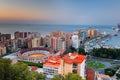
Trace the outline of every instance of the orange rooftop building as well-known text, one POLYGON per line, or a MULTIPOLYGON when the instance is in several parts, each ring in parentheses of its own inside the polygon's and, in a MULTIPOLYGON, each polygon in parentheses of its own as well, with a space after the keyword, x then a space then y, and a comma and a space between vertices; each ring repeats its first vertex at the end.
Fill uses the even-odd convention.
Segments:
POLYGON ((48 59, 44 64, 43 67, 43 71, 47 76, 47 78, 53 78, 54 75, 58 74, 65 75, 69 73, 74 73, 79 75, 83 78, 85 78, 85 66, 86 56, 85 55, 81 55, 76 53, 70 53, 68 54, 61 58, 62 57, 57 56, 53 56, 49 58, 48 59))

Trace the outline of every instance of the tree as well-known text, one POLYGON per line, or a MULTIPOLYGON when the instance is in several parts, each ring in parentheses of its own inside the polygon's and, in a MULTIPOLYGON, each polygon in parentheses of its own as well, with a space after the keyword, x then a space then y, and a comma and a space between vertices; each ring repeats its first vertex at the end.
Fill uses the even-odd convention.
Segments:
POLYGON ((45 75, 41 74, 37 72, 30 72, 29 68, 28 68, 27 64, 21 63, 23 62, 18 62, 15 64, 11 64, 11 60, 9 59, 4 59, 0 58, 0 80, 45 80, 45 75))
POLYGON ((51 80, 83 80, 82 77, 77 74, 69 73, 67 75, 63 76, 59 75, 55 75, 51 80))
MULTIPOLYGON (((115 59, 120 59, 120 55, 119 52, 120 54, 120 49, 109 48, 105 48, 101 47, 102 48, 94 48, 91 53, 93 53, 91 55, 98 57, 104 58, 115 59)), ((90 54, 90 53, 89 52, 89 54, 90 54)))
POLYGON ((68 51, 72 53, 76 51, 76 49, 72 46, 70 46, 70 51, 68 51))
POLYGON ((45 80, 46 76, 43 74, 39 73, 35 71, 33 71, 32 74, 32 80, 45 80))
POLYGON ((3 68, 4 68, 4 64, 2 63, 0 63, 0 80, 3 80, 4 78, 4 74, 3 73, 5 72, 3 68))
POLYGON ((59 75, 55 75, 51 80, 64 80, 64 77, 62 75, 58 74, 59 75))
POLYGON ((12 65, 12 70, 11 68, 12 72, 11 70, 12 78, 11 76, 12 80, 22 80, 22 79, 26 80, 30 80, 32 78, 31 75, 30 71, 27 65, 23 63, 19 62, 16 64, 12 65))
POLYGON ((116 74, 117 78, 120 79, 120 72, 116 74))
POLYGON ((77 74, 69 73, 66 75, 65 76, 64 80, 83 80, 82 77, 77 74))
POLYGON ((11 72, 10 74, 11 70, 11 60, 9 59, 4 59, 0 58, 0 80, 11 80, 10 78, 11 76, 11 72))
POLYGON ((85 52, 84 48, 79 48, 78 51, 79 54, 85 54, 85 52))
POLYGON ((105 74, 111 76, 112 76, 116 73, 115 72, 113 69, 109 68, 106 68, 108 69, 105 69, 105 74))

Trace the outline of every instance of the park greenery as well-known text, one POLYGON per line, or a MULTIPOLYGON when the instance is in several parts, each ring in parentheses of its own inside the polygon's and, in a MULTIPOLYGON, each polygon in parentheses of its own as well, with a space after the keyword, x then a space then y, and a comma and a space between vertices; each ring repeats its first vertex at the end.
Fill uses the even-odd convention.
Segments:
POLYGON ((102 58, 115 59, 120 59, 120 49, 112 48, 106 48, 100 47, 102 48, 94 48, 89 54, 93 55, 94 56, 102 58))
POLYGON ((40 68, 43 68, 43 63, 36 63, 24 61, 20 61, 18 62, 22 62, 28 65, 29 66, 36 66, 40 68))
POLYGON ((105 66, 102 62, 94 61, 89 61, 91 62, 87 62, 87 66, 91 67, 95 69, 101 68, 105 68, 105 66))
POLYGON ((85 79, 81 79, 83 78, 77 74, 69 73, 68 74, 64 76, 60 75, 56 75, 50 80, 83 80, 85 79))
POLYGON ((34 71, 31 72, 28 67, 27 65, 22 62, 18 62, 15 64, 11 64, 11 60, 9 59, 4 59, 0 58, 0 80, 45 80, 45 75, 42 74, 34 71))

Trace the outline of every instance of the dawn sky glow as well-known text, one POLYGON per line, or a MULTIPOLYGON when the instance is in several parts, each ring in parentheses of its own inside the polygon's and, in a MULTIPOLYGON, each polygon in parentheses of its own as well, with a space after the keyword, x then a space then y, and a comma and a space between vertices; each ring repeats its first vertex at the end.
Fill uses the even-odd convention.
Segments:
POLYGON ((104 24, 110 24, 114 25, 120 22, 120 0, 0 0, 0 21, 16 21, 14 20, 21 21, 31 21, 35 22, 36 21, 38 23, 42 21, 46 23, 57 24, 104 24))

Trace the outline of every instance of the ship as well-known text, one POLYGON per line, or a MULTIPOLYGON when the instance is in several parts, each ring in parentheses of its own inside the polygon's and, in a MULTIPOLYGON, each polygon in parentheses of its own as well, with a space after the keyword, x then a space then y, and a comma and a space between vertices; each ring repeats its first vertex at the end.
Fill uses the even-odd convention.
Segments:
POLYGON ((118 25, 118 29, 120 30, 120 22, 118 25))
POLYGON ((119 32, 120 30, 120 22, 117 27, 116 29, 115 27, 115 31, 119 32))

